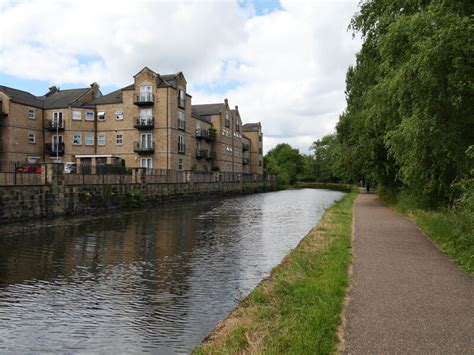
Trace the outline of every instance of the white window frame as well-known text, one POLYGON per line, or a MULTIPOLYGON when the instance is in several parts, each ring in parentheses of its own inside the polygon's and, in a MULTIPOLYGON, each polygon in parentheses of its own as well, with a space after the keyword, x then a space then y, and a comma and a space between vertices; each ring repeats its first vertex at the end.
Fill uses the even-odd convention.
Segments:
POLYGON ((87 146, 93 146, 94 144, 94 135, 92 135, 88 134, 90 135, 85 135, 84 144, 87 146))
POLYGON ((116 145, 123 145, 124 140, 123 133, 121 132, 116 132, 115 137, 115 141, 116 145))
POLYGON ((178 110, 178 129, 184 130, 185 128, 185 112, 181 110, 178 110))
POLYGON ((141 133, 140 136, 140 146, 143 148, 152 148, 153 146, 153 134, 148 132, 149 133, 141 133))
POLYGON ((82 135, 79 133, 73 133, 72 138, 72 144, 78 146, 78 145, 82 145, 82 135), (77 137, 77 142, 75 141, 76 139, 77 137))
POLYGON ((98 134, 97 139, 97 145, 100 146, 105 146, 106 144, 106 135, 104 134, 98 134))
POLYGON ((36 144, 36 137, 35 133, 29 133, 28 136, 28 140, 29 144, 36 144))
POLYGON ((78 110, 73 110, 72 113, 72 120, 78 121, 82 120, 82 112, 78 110))
POLYGON ((92 111, 86 111, 85 118, 86 121, 94 121, 94 112, 92 111))
POLYGON ((140 93, 139 95, 140 101, 152 101, 152 86, 148 84, 146 85, 141 85, 140 88, 140 93))
POLYGON ((118 120, 123 120, 124 118, 124 114, 123 110, 116 110, 115 113, 115 119, 118 120))
POLYGON ((28 118, 32 120, 35 120, 36 118, 36 113, 35 109, 31 108, 29 108, 28 111, 28 118))
POLYGON ((105 121, 106 117, 105 118, 106 114, 104 111, 101 111, 97 113, 97 121, 101 121, 101 122, 105 121))

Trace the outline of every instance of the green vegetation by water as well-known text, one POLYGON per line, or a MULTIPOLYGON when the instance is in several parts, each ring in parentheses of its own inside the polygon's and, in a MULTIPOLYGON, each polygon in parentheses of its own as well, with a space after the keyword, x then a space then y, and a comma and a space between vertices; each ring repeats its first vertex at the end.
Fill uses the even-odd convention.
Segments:
POLYGON ((216 329, 202 345, 193 352, 197 354, 273 353, 308 354, 327 354, 335 351, 338 343, 337 329, 340 323, 340 314, 343 307, 343 301, 348 283, 348 267, 351 261, 352 209, 357 192, 353 191, 327 210, 321 221, 284 260, 282 264, 274 269, 270 277, 262 282, 216 329))

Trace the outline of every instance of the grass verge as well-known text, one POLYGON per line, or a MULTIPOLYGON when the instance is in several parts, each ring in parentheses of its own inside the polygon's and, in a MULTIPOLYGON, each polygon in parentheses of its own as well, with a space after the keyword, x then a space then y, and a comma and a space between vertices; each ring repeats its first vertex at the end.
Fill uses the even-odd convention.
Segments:
POLYGON ((320 222, 283 261, 280 265, 273 269, 270 277, 262 281, 256 289, 223 321, 215 329, 193 353, 198 354, 248 354, 271 353, 310 354, 327 354, 335 351, 338 343, 337 331, 348 281, 348 268, 351 261, 352 212, 353 202, 358 192, 354 190, 328 209, 320 222))
POLYGON ((407 216, 415 222, 422 232, 435 242, 441 250, 447 254, 452 260, 464 270, 474 276, 474 215, 467 210, 459 209, 430 210, 414 207, 412 202, 404 198, 398 199, 381 195, 381 199, 395 210, 407 216))

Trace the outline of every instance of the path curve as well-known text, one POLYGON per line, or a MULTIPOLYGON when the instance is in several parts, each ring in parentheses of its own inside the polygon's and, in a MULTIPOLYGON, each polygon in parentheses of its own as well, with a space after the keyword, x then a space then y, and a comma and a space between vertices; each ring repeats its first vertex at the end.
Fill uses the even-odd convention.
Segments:
POLYGON ((353 251, 354 255, 352 281, 348 304, 345 313, 345 326, 343 332, 345 353, 355 354, 382 353, 474 353, 474 279, 455 265, 425 236, 419 231, 413 222, 385 206, 378 200, 377 195, 363 193, 356 198, 354 209, 354 232, 353 251))

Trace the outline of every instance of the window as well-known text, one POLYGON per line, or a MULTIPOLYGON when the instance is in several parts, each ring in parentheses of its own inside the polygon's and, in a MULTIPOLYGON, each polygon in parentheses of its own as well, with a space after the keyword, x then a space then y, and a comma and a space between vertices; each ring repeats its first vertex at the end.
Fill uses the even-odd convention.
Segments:
POLYGON ((91 146, 89 145, 94 145, 94 135, 86 135, 85 138, 85 145, 91 146))
POLYGON ((140 167, 148 169, 147 170, 147 174, 151 174, 151 169, 153 168, 152 159, 153 158, 141 158, 140 163, 140 167))
POLYGON ((57 127, 64 128, 63 112, 59 111, 60 112, 53 112, 53 127, 57 127))
POLYGON ((97 142, 99 146, 104 146, 106 143, 106 138, 104 134, 99 134, 97 138, 97 142))
POLYGON ((150 108, 146 109, 140 109, 139 113, 140 117, 140 122, 145 125, 149 125, 152 124, 153 120, 152 113, 152 109, 150 108))
POLYGON ((116 133, 116 145, 123 145, 123 133, 116 133))
POLYGON ((29 133, 28 138, 29 144, 36 144, 36 137, 34 133, 29 133))
POLYGON ((140 144, 141 148, 146 149, 154 148, 153 147, 153 140, 152 133, 143 133, 141 134, 140 135, 140 144))
POLYGON ((94 112, 90 111, 87 111, 86 114, 86 118, 84 118, 88 121, 93 121, 94 119, 94 112))
POLYGON ((123 120, 124 116, 123 115, 123 111, 119 110, 118 110, 116 111, 115 112, 115 116, 116 120, 123 120))
POLYGON ((183 135, 179 135, 178 138, 178 153, 185 153, 185 148, 184 137, 183 135))
POLYGON ((230 124, 229 115, 227 112, 225 115, 225 127, 230 127, 230 124))
POLYGON ((185 113, 182 111, 178 110, 178 129, 184 130, 185 128, 185 113))
POLYGON ((262 154, 262 148, 259 148, 259 154, 262 154))
POLYGON ((149 102, 153 101, 152 90, 152 89, 151 85, 143 85, 139 87, 141 88, 140 89, 139 102, 149 102))
POLYGON ((261 143, 262 139, 262 135, 259 135, 259 140, 261 143))
POLYGON ((235 130, 238 132, 240 132, 240 126, 237 122, 235 125, 235 130))
POLYGON ((34 120, 35 118, 35 110, 33 109, 28 109, 28 118, 34 120))
POLYGON ((261 168, 262 164, 262 161, 260 159, 259 161, 259 165, 261 168))
POLYGON ((72 120, 81 120, 81 111, 74 110, 72 113, 72 120))
POLYGON ((179 159, 178 162, 178 170, 181 171, 183 170, 183 159, 179 159))
POLYGON ((82 139, 81 134, 75 133, 73 135, 72 141, 73 145, 82 145, 82 139))
POLYGON ((97 115, 97 120, 100 121, 105 121, 105 112, 98 112, 97 115))
POLYGON ((181 108, 185 108, 185 91, 181 89, 179 89, 178 92, 178 106, 181 108))

